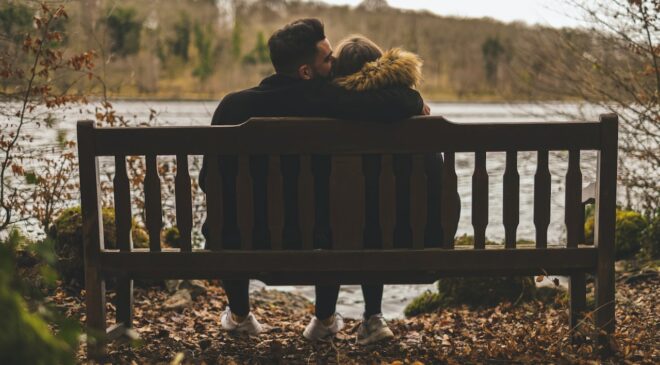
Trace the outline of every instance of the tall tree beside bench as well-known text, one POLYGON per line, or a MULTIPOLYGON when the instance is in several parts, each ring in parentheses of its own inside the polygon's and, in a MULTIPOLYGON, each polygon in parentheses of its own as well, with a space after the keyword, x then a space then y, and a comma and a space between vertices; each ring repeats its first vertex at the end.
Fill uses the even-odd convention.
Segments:
MULTIPOLYGON (((614 233, 617 167, 617 115, 602 115, 599 122, 513 123, 456 124, 439 117, 421 117, 390 124, 320 119, 273 118, 252 119, 238 126, 118 128, 96 128, 91 120, 78 122, 78 136, 85 256, 87 323, 90 330, 111 335, 132 324, 132 281, 136 278, 252 278, 271 284, 302 285, 320 283, 355 284, 365 282, 408 283, 430 283, 443 276, 560 274, 570 276, 570 325, 575 326, 585 308, 585 273, 596 275, 596 323, 601 343, 614 331, 614 233), (213 167, 225 156, 238 156, 236 177, 211 168, 206 179, 207 216, 210 222, 207 250, 192 249, 191 238, 193 223, 188 157, 192 155, 206 155, 213 167), (567 239, 566 247, 547 246, 547 231, 550 220, 550 180, 548 152, 570 151, 565 191, 567 239), (534 194, 535 246, 516 246, 516 232, 519 221, 519 177, 516 157, 521 150, 538 152, 534 194), (488 178, 486 152, 507 152, 502 195, 505 248, 486 247, 485 232, 488 221, 488 178), (475 153, 475 169, 472 180, 472 222, 475 240, 474 247, 454 247, 454 238, 459 219, 455 154, 459 152, 475 153), (180 249, 161 248, 162 206, 156 156, 176 156, 177 174, 175 179, 176 223, 181 233, 180 249), (144 191, 149 249, 133 249, 130 236, 131 216, 130 192, 126 172, 126 156, 146 156, 144 191), (331 155, 329 177, 329 229, 332 234, 332 249, 313 250, 315 224, 314 181, 322 178, 312 170, 311 160, 317 155, 331 155), (98 157, 115 157, 114 189, 118 250, 104 250, 99 184, 98 157), (583 244, 582 176, 579 165, 581 150, 598 150, 598 166, 596 194, 595 246, 583 244), (445 161, 440 177, 442 187, 439 212, 430 208, 428 191, 431 173, 428 154, 443 152, 445 161), (107 329, 105 308, 105 279, 117 277, 117 326, 107 329), (236 181, 237 224, 223 218, 223 182, 236 181), (365 184, 378 184, 378 220, 365 218, 365 184), (283 247, 284 231, 298 231, 302 249, 293 250, 283 247), (224 231, 236 231, 240 239, 240 249, 226 249, 222 243, 224 231), (380 232, 382 249, 364 249, 366 232, 380 232), (284 201, 283 190, 296 188, 298 203, 284 201), (296 169, 281 162, 292 155, 300 155, 296 169), (267 217, 256 217, 254 207, 265 204, 267 217), (260 179, 266 179, 265 193, 253 185, 260 179), (253 163, 257 156, 268 163, 260 167, 253 163), (441 236, 430 235, 442 227, 441 236)), ((92 355, 103 353, 103 341, 89 344, 92 355)))

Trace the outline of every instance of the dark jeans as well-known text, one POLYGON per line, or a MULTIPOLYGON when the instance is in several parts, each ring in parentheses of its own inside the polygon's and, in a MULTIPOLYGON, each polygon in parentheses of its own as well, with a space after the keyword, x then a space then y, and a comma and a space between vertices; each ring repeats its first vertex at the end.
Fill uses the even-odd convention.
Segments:
MULTIPOLYGON (((340 285, 334 285, 322 286, 318 285, 315 287, 316 299, 315 313, 316 317, 322 320, 326 319, 333 315, 336 311, 336 306, 340 285)), ((364 284, 362 286, 363 297, 365 303, 364 318, 368 318, 372 315, 381 313, 381 305, 383 293, 383 284, 372 284, 368 285, 364 284)))
MULTIPOLYGON (((249 301, 249 280, 225 280, 223 283, 228 298, 231 311, 238 316, 246 316, 250 312, 249 301)), ((316 300, 315 314, 317 318, 323 320, 328 318, 336 312, 336 307, 340 286, 338 285, 319 285, 315 286, 316 300)), ((372 315, 381 313, 381 304, 383 292, 383 284, 372 284, 370 285, 362 285, 363 296, 365 303, 365 308, 364 317, 368 318, 372 315)))
MULTIPOLYGON (((332 236, 329 223, 329 181, 331 160, 326 156, 313 155, 312 160, 312 171, 314 176, 315 206, 314 249, 332 249, 332 236)), ((379 222, 379 186, 378 177, 380 173, 381 157, 376 155, 368 155, 363 158, 365 177, 365 228, 364 247, 368 249, 380 249, 382 240, 379 222)), ((300 162, 298 156, 281 156, 285 192, 284 207, 285 212, 284 237, 283 245, 285 249, 300 249, 302 245, 298 224, 297 178, 300 168, 300 162)), ((229 249, 240 249, 240 239, 236 218, 236 199, 235 192, 237 159, 224 157, 221 161, 226 171, 222 173, 223 182, 224 212, 223 247, 229 249)), ((255 210, 255 227, 265 227, 253 233, 254 246, 257 249, 270 249, 268 234, 264 232, 267 220, 265 201, 266 193, 266 174, 267 160, 262 157, 252 157, 251 166, 254 170, 253 175, 263 177, 254 180, 253 185, 255 202, 260 204, 255 210)), ((410 180, 411 155, 394 155, 394 168, 397 179, 396 189, 397 213, 397 222, 410 222, 410 180)), ((439 222, 441 182, 443 163, 442 154, 428 154, 425 159, 428 179, 428 222, 439 222)), ((243 317, 249 313, 249 280, 225 280, 224 285, 232 312, 243 317)), ((340 285, 316 285, 316 316, 321 319, 328 319, 335 311, 340 285)), ((365 302, 365 318, 381 312, 381 303, 383 292, 383 284, 361 285, 365 302)), ((409 248, 412 240, 410 226, 403 224, 395 229, 394 245, 398 248, 409 248)), ((428 224, 425 233, 425 247, 439 247, 443 234, 439 224, 428 224)), ((206 221, 202 231, 207 236, 206 221)))
MULTIPOLYGON (((331 160, 328 156, 312 155, 312 168, 314 176, 315 206, 314 249, 332 249, 332 240, 329 223, 329 181, 331 160)), ((285 249, 298 249, 302 248, 298 223, 297 178, 300 168, 299 156, 283 156, 281 161, 284 181, 285 195, 284 204, 285 216, 284 239, 283 245, 285 249)), ((237 162, 235 158, 221 158, 225 171, 222 175, 223 180, 224 212, 223 247, 229 249, 240 249, 240 239, 236 218, 236 200, 235 191, 237 162)), ((249 299, 249 280, 223 280, 224 288, 227 295, 231 311, 238 316, 245 316, 250 312, 249 299)), ((320 319, 326 319, 335 313, 340 285, 317 285, 315 289, 316 295, 316 316, 320 319)), ((365 307, 365 317, 380 313, 383 288, 382 284, 362 285, 365 307)), ((265 227, 267 222, 265 201, 266 191, 266 179, 261 178, 255 180, 253 186, 255 197, 255 202, 262 204, 255 209, 256 227, 265 227)), ((254 170, 252 175, 265 175, 268 159, 252 156, 251 166, 254 170)), ((258 230, 253 233, 254 247, 258 249, 270 249, 268 234, 263 234, 258 230)), ((207 236, 206 221, 202 231, 207 236)), ((369 207, 374 204, 367 198, 369 207)))

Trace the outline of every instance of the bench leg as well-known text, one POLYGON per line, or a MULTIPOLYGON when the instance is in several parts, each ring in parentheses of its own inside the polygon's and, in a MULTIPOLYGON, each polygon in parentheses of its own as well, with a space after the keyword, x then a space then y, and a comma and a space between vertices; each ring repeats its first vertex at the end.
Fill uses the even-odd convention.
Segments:
POLYGON ((596 326, 598 343, 603 350, 603 354, 607 355, 609 351, 609 337, 614 334, 615 326, 615 280, 614 265, 599 265, 596 278, 596 309, 596 326))
POLYGON ((574 341, 576 338, 577 331, 580 321, 583 320, 586 307, 586 286, 585 273, 576 273, 570 276, 569 284, 570 298, 570 306, 569 310, 570 324, 570 328, 572 332, 571 340, 574 341))
POLYGON ((131 328, 133 320, 133 280, 126 277, 120 277, 117 281, 117 311, 116 315, 117 319, 117 323, 123 323, 126 328, 131 328))
POLYGON ((107 324, 106 321, 106 309, 105 282, 96 269, 91 268, 87 268, 85 278, 86 298, 86 313, 88 358, 93 359, 101 359, 105 354, 105 333, 107 324))

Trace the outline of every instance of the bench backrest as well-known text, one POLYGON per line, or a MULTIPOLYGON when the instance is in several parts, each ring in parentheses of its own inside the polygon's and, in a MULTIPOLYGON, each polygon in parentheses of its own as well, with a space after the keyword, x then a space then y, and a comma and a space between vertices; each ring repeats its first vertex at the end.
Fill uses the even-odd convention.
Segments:
MULTIPOLYGON (((330 227, 333 237, 333 249, 348 250, 362 249, 365 228, 365 213, 364 198, 365 176, 377 176, 379 180, 379 227, 384 248, 392 248, 395 229, 410 230, 411 248, 424 249, 425 230, 431 225, 440 225, 444 234, 439 245, 452 249, 458 220, 454 154, 458 152, 475 152, 475 170, 472 182, 472 223, 474 227, 475 248, 485 248, 485 228, 488 221, 488 175, 486 169, 486 151, 506 151, 503 196, 503 215, 506 248, 515 248, 519 213, 519 177, 517 169, 517 151, 538 151, 538 158, 534 192, 534 223, 536 227, 536 248, 547 246, 547 231, 550 220, 550 175, 548 165, 548 152, 552 150, 569 150, 569 165, 566 180, 566 218, 568 247, 576 247, 582 241, 582 175, 579 167, 581 150, 597 150, 599 169, 597 185, 596 241, 609 252, 613 247, 613 238, 599 236, 600 230, 613 228, 616 185, 617 116, 604 114, 599 122, 489 123, 456 124, 439 117, 420 117, 389 124, 324 119, 280 118, 258 118, 233 126, 115 128, 96 128, 91 120, 78 122, 79 159, 86 255, 91 259, 103 250, 97 156, 115 156, 114 190, 118 249, 122 251, 130 251, 131 208, 128 178, 126 174, 126 156, 146 156, 146 174, 144 182, 146 226, 150 239, 150 251, 159 251, 162 225, 162 206, 156 156, 175 155, 177 162, 176 187, 176 223, 181 234, 181 251, 191 251, 191 232, 193 224, 188 155, 206 155, 212 167, 221 156, 238 156, 236 192, 238 229, 242 237, 241 249, 251 249, 255 221, 252 182, 263 172, 267 181, 267 225, 273 250, 282 249, 282 231, 285 224, 281 155, 300 155, 298 178, 299 226, 304 249, 312 249, 314 229, 314 179, 310 162, 313 154, 330 155, 332 163, 330 175, 330 227), (445 163, 441 178, 442 189, 437 213, 427 206, 428 171, 427 154, 444 152, 445 163), (409 184, 410 200, 409 214, 397 215, 396 184, 409 184), (267 172, 250 171, 250 158, 253 154, 269 156, 267 172), (377 173, 364 171, 363 155, 382 155, 377 173)), ((216 169, 209 169, 207 180, 207 215, 211 222, 222 222, 222 180, 216 169)), ((207 248, 221 251, 223 226, 211 223, 207 248)))

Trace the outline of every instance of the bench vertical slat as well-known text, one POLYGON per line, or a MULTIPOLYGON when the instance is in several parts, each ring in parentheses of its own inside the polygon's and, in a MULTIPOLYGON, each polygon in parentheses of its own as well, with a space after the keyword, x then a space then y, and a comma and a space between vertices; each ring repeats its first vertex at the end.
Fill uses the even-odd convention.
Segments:
POLYGON ((205 180, 207 215, 206 221, 208 233, 206 245, 206 249, 216 251, 222 249, 223 212, 222 197, 222 182, 219 167, 219 157, 216 155, 209 155, 204 158, 208 159, 208 171, 205 180))
POLYGON ((270 249, 272 246, 269 227, 268 189, 269 175, 269 161, 272 157, 276 158, 278 156, 258 155, 248 157, 252 188, 252 211, 253 213, 251 223, 253 221, 251 245, 252 249, 270 249))
POLYGON ((386 155, 382 155, 381 164, 381 171, 379 179, 380 189, 379 193, 380 205, 380 222, 382 233, 383 249, 390 249, 394 248, 393 238, 394 236, 394 229, 396 218, 396 211, 395 198, 396 194, 395 189, 395 179, 392 155, 388 154, 386 155))
POLYGON ((268 229, 270 233, 271 243, 271 248, 275 250, 282 250, 284 219, 283 186, 283 180, 280 159, 276 154, 275 156, 269 156, 268 169, 267 201, 268 213, 268 229))
POLYGON ((425 156, 417 154, 412 157, 412 166, 410 187, 411 213, 411 222, 413 245, 413 249, 423 249, 425 245, 425 231, 427 220, 427 178, 425 164, 425 156))
POLYGON ((129 251, 132 249, 131 232, 131 212, 130 191, 129 182, 126 170, 126 156, 115 156, 115 174, 113 180, 115 211, 115 224, 116 230, 117 248, 123 251, 129 251))
POLYGON ((149 237, 149 245, 151 251, 161 251, 160 240, 160 236, 162 225, 162 212, 161 191, 160 180, 157 169, 157 156, 152 154, 146 156, 146 174, 144 182, 146 218, 146 224, 149 237))
POLYGON ((250 165, 250 156, 246 155, 242 155, 238 157, 238 172, 236 184, 236 194, 237 202, 236 206, 237 212, 237 221, 240 234, 240 246, 242 250, 250 250, 253 244, 252 239, 254 216, 254 210, 253 187, 250 165))
MULTIPOLYGON (((283 217, 269 217, 269 222, 278 222, 278 219, 282 223, 281 236, 281 244, 282 249, 301 249, 302 245, 300 211, 300 192, 299 188, 300 182, 300 155, 281 155, 279 156, 274 156, 275 160, 269 163, 269 185, 267 189, 269 214, 277 211, 278 198, 281 206, 280 210, 283 217), (279 183, 281 191, 276 191, 279 183), (276 200, 273 205, 270 200, 276 200), (274 171, 278 169, 277 165, 279 165, 279 171, 274 171), (276 196, 280 194, 280 199, 276 196), (280 178, 276 178, 279 174, 280 178)), ((276 242, 272 241, 273 249, 276 242)), ((271 235, 276 234, 271 231, 271 235)), ((274 237, 271 239, 278 239, 274 237)))
POLYGON ((580 150, 569 150, 569 157, 568 168, 566 176, 565 205, 565 221, 567 232, 567 247, 577 247, 579 242, 579 231, 585 229, 580 226, 580 216, 579 211, 581 208, 581 195, 582 175, 580 169, 580 150))
POLYGON ((312 172, 311 159, 311 155, 300 155, 300 166, 298 190, 299 215, 301 236, 303 249, 310 250, 313 248, 313 239, 315 219, 315 212, 314 177, 312 172))
POLYGON ((503 178, 503 220, 505 231, 505 248, 516 248, 516 232, 519 221, 519 175, 517 169, 517 151, 506 151, 506 163, 505 172, 503 178))
POLYGON ((432 153, 424 155, 426 176, 427 208, 427 212, 424 243, 426 247, 430 247, 437 248, 442 246, 443 234, 442 236, 441 213, 442 170, 443 168, 442 155, 439 153, 432 153))
MULTIPOLYGON (((570 150, 568 166, 566 177, 565 204, 565 221, 567 232, 567 248, 574 248, 578 246, 580 236, 579 231, 584 229, 581 221, 580 212, 582 208, 581 199, 581 195, 582 175, 580 169, 580 150, 570 150)), ((569 287, 570 297, 570 327, 573 328, 580 322, 580 314, 586 309, 586 285, 584 273, 574 273, 570 275, 569 287)))
POLYGON ((104 248, 101 206, 99 187, 98 160, 95 155, 94 138, 94 121, 80 121, 77 125, 78 148, 80 179, 83 244, 85 272, 85 282, 86 324, 89 330, 87 340, 89 357, 99 359, 105 354, 105 348, 103 338, 98 336, 104 334, 107 325, 106 316, 105 280, 101 275, 98 268, 99 254, 104 248))
POLYGON ((485 233, 488 222, 488 188, 489 178, 486 166, 486 151, 475 152, 475 167, 472 179, 472 224, 474 228, 474 249, 484 249, 486 237, 485 233))
POLYGON ((323 154, 313 154, 311 157, 311 164, 314 183, 313 193, 314 205, 314 216, 313 243, 314 249, 332 249, 336 239, 332 230, 331 206, 330 199, 332 164, 332 159, 331 155, 323 154))
POLYGON ((598 331, 598 341, 601 346, 607 346, 610 335, 614 334, 615 326, 615 294, 614 249, 617 175, 618 133, 618 117, 615 113, 600 116, 602 147, 598 154, 598 171, 595 224, 595 234, 594 241, 598 251, 598 257, 596 281, 596 325, 598 331))
POLYGON ((585 218, 585 209, 586 205, 582 202, 578 211, 578 218, 579 226, 583 228, 579 230, 578 231, 578 242, 582 243, 586 243, 586 238, 584 228, 586 216, 585 218))
MULTIPOLYGON (((115 208, 115 222, 117 242, 117 246, 120 251, 129 252, 132 250, 131 230, 131 212, 130 191, 129 182, 126 170, 126 157, 122 155, 120 156, 115 156, 115 173, 113 181, 115 208)), ((117 299, 116 314, 117 322, 123 323, 127 328, 132 327, 133 315, 133 280, 129 277, 119 277, 117 281, 117 299)))
POLYGON ((365 194, 364 198, 365 206, 365 212, 364 216, 365 224, 363 243, 364 241, 364 248, 382 248, 382 233, 380 224, 379 211, 380 202, 379 201, 379 182, 381 167, 381 156, 374 154, 366 154, 362 156, 362 171, 364 176, 365 186, 365 194))
POLYGON ((394 154, 392 158, 393 162, 393 167, 395 178, 395 195, 396 207, 395 211, 396 219, 394 229, 394 248, 412 248, 412 230, 410 224, 410 181, 412 166, 412 155, 408 154, 394 154))
POLYGON ((454 249, 454 240, 458 225, 460 210, 457 188, 457 175, 455 169, 455 152, 444 152, 444 165, 442 177, 442 218, 441 216, 443 231, 443 249, 454 249))
POLYGON ((330 224, 333 240, 333 249, 356 250, 363 248, 365 211, 364 176, 362 172, 362 157, 353 155, 334 155, 332 159, 332 164, 330 174, 330 192, 329 196, 330 212, 330 224))
POLYGON ((537 166, 534 179, 534 222, 536 234, 536 248, 547 248, 547 233, 550 222, 551 206, 550 207, 551 197, 551 178, 548 160, 549 154, 548 150, 541 150, 537 152, 537 166))
POLYGON ((176 223, 180 234, 179 243, 181 251, 188 252, 192 251, 192 246, 191 237, 193 221, 192 212, 191 181, 189 173, 188 160, 188 155, 181 154, 176 156, 177 170, 175 180, 175 193, 176 215, 176 223))

